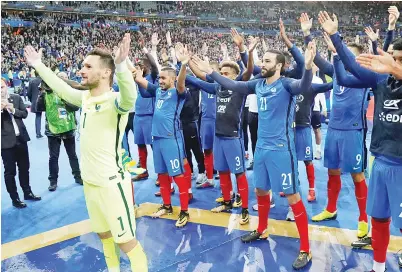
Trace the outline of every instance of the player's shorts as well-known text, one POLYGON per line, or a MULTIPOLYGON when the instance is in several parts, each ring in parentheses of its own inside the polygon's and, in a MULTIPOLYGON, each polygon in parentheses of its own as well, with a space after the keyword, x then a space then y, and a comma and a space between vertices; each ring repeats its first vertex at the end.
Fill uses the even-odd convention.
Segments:
POLYGON ((315 129, 321 128, 321 112, 319 111, 312 111, 311 122, 311 124, 314 130, 315 129))
POLYGON ((152 122, 153 116, 151 115, 145 115, 141 116, 135 115, 134 120, 134 143, 138 145, 148 145, 152 144, 152 133, 151 135, 152 129, 152 122))
POLYGON ((294 194, 299 192, 298 165, 295 151, 287 151, 268 150, 257 147, 255 153, 254 160, 253 177, 254 187, 260 189, 267 191, 272 190, 275 192, 283 192, 286 194, 294 194))
POLYGON ((364 153, 363 130, 340 130, 328 128, 326 138, 324 152, 324 166, 329 169, 341 169, 342 172, 347 173, 360 173, 364 171, 364 153))
POLYGON ((392 217, 392 221, 395 227, 402 230, 402 164, 402 160, 397 161, 388 159, 381 156, 374 159, 369 185, 368 189, 367 212, 371 217, 383 219, 392 217))
POLYGON ((311 161, 313 160, 313 156, 312 151, 313 151, 312 144, 312 132, 311 127, 296 127, 295 139, 296 151, 298 161, 311 161))
POLYGON ((116 243, 127 243, 135 237, 136 224, 135 220, 134 211, 133 191, 131 179, 131 175, 127 174, 123 181, 120 175, 115 179, 110 181, 109 185, 106 187, 95 186, 84 181, 84 195, 92 229, 96 233, 102 233, 110 231, 116 243))
POLYGON ((213 146, 215 134, 215 119, 201 119, 201 125, 200 129, 201 139, 202 149, 205 150, 213 149, 213 146))
POLYGON ((154 163, 155 173, 159 174, 164 173, 168 173, 172 177, 179 175, 184 173, 184 168, 183 161, 186 157, 184 153, 184 145, 183 136, 179 131, 177 138, 158 138, 154 137, 153 142, 153 157, 154 163))
POLYGON ((218 171, 229 171, 233 174, 237 174, 242 173, 246 171, 244 156, 245 152, 244 147, 244 142, 242 138, 227 138, 215 136, 214 139, 213 149, 214 157, 214 168, 218 171))

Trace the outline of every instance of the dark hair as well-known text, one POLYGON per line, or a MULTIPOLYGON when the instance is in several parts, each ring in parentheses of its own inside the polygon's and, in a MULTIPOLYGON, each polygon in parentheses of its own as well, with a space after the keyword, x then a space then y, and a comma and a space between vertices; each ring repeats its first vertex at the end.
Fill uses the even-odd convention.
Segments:
POLYGON ((359 54, 362 54, 364 51, 364 46, 361 45, 353 42, 352 43, 348 43, 347 46, 349 47, 356 48, 358 50, 359 54))
POLYGON ((174 76, 175 78, 176 74, 176 70, 168 66, 164 66, 166 67, 162 67, 161 70, 161 71, 165 71, 169 73, 168 74, 171 76, 174 76))
POLYGON ((99 48, 95 48, 87 54, 87 56, 94 55, 94 56, 98 56, 100 57, 101 65, 102 65, 104 69, 105 67, 111 69, 111 74, 109 79, 111 87, 113 84, 113 77, 115 73, 115 67, 114 60, 111 54, 107 51, 103 49, 99 48))
POLYGON ((280 52, 284 55, 285 59, 285 62, 290 63, 292 58, 291 54, 288 52, 280 52))
POLYGON ((270 49, 271 50, 267 50, 266 53, 271 53, 276 55, 276 62, 277 64, 280 63, 282 64, 281 71, 281 73, 283 73, 285 69, 286 57, 286 55, 285 57, 286 52, 284 53, 278 50, 270 49))
POLYGON ((234 69, 236 74, 239 75, 240 73, 240 68, 238 64, 236 62, 232 61, 223 61, 222 63, 221 61, 220 68, 227 67, 234 69))
POLYGON ((392 44, 393 44, 393 49, 394 51, 397 50, 399 51, 402 50, 402 38, 397 38, 399 39, 394 40, 392 44))

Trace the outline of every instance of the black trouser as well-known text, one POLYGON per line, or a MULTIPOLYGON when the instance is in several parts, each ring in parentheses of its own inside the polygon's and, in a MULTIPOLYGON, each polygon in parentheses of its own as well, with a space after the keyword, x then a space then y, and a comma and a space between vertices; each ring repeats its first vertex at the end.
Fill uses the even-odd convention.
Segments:
POLYGON ((250 133, 251 139, 252 149, 253 157, 255 152, 257 139, 258 121, 258 113, 250 112, 249 111, 248 118, 248 122, 250 133))
POLYGON ((75 145, 75 136, 65 138, 48 136, 49 160, 49 176, 48 178, 51 184, 57 184, 59 169, 58 161, 60 152, 61 141, 63 140, 64 146, 68 156, 70 165, 72 170, 72 173, 75 179, 80 179, 81 176, 78 159, 76 154, 75 145))
POLYGON ((134 135, 134 123, 133 125, 134 120, 135 112, 130 112, 128 117, 128 121, 125 129, 125 133, 127 142, 127 147, 130 158, 131 156, 130 147, 129 145, 128 134, 130 130, 131 130, 134 135))
POLYGON ((198 166, 199 173, 205 173, 204 156, 202 149, 199 130, 198 124, 198 120, 193 122, 187 123, 186 124, 182 124, 183 128, 184 140, 186 156, 189 164, 192 171, 193 173, 193 167, 191 150, 193 152, 197 162, 198 166))
POLYGON ((15 177, 17 172, 16 171, 16 164, 18 167, 18 174, 21 188, 25 194, 30 194, 31 190, 29 182, 29 169, 30 165, 29 158, 28 147, 26 142, 21 142, 17 140, 19 142, 14 147, 6 149, 2 149, 1 152, 4 168, 4 179, 6 184, 6 188, 12 200, 20 199, 17 190, 15 177))
POLYGON ((243 109, 242 116, 242 127, 244 143, 244 147, 246 152, 248 151, 248 117, 249 109, 248 107, 244 107, 243 109))
POLYGON ((41 122, 42 112, 36 112, 35 115, 35 122, 36 136, 42 135, 41 134, 41 122))

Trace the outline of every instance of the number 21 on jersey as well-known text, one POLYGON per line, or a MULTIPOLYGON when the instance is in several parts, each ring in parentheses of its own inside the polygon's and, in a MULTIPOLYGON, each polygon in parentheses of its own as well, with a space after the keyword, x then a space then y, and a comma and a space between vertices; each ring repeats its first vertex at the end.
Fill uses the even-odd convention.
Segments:
POLYGON ((264 111, 267 110, 267 97, 260 97, 260 110, 264 111))

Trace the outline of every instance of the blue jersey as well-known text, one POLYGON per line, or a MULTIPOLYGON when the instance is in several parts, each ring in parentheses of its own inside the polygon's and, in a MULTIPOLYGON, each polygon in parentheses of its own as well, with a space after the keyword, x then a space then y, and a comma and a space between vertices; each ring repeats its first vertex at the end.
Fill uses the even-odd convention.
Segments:
POLYGON ((202 119, 216 119, 216 95, 202 91, 201 94, 201 113, 202 119))
POLYGON ((180 130, 181 128, 180 114, 184 104, 186 98, 186 94, 180 95, 175 88, 170 89, 165 91, 160 88, 156 89, 156 96, 155 109, 153 118, 152 129, 152 136, 154 137, 169 138, 176 137, 176 132, 180 130))
POLYGON ((140 116, 149 115, 153 115, 154 111, 155 102, 155 98, 154 97, 150 98, 145 98, 140 95, 140 92, 138 88, 138 94, 135 106, 136 115, 140 116))
POLYGON ((260 148, 270 150, 286 150, 290 149, 294 150, 295 124, 295 118, 296 96, 290 92, 290 84, 292 80, 288 78, 282 78, 268 85, 264 79, 257 83, 255 90, 257 96, 258 114, 259 121, 257 135, 257 148, 260 148))
POLYGON ((342 130, 350 130, 363 129, 365 126, 364 116, 365 112, 365 104, 367 100, 367 90, 360 88, 351 88, 340 86, 337 79, 334 73, 333 80, 333 91, 332 95, 333 97, 333 101, 329 124, 329 127, 332 128, 342 130))

